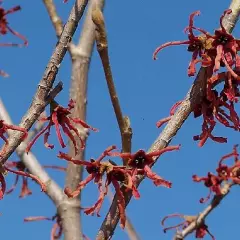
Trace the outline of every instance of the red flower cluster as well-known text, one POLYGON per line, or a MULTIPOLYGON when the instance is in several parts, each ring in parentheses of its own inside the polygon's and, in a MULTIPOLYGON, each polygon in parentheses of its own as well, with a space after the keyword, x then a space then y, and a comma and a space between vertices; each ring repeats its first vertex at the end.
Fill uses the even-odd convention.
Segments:
POLYGON ((139 198, 140 196, 136 186, 138 175, 143 175, 149 178, 153 181, 156 186, 162 185, 169 188, 171 187, 171 183, 165 180, 152 171, 151 168, 154 163, 154 158, 158 158, 162 153, 179 149, 179 146, 166 147, 166 148, 161 150, 152 152, 150 153, 146 153, 142 150, 137 151, 135 154, 127 153, 111 152, 117 147, 111 146, 105 150, 99 158, 95 160, 91 159, 90 161, 76 160, 64 153, 60 152, 58 157, 79 165, 85 166, 86 170, 89 174, 86 179, 80 182, 76 190, 72 191, 67 187, 65 189, 65 194, 69 197, 76 197, 81 191, 89 182, 94 181, 98 185, 99 193, 99 197, 97 201, 93 206, 89 208, 85 208, 85 214, 94 214, 95 211, 98 216, 105 197, 107 194, 109 185, 112 184, 115 189, 118 199, 117 203, 120 214, 120 226, 124 229, 126 220, 125 211, 125 202, 124 195, 121 189, 121 186, 124 186, 126 191, 132 191, 132 193, 135 198, 139 198), (126 159, 128 163, 127 166, 118 166, 111 160, 104 162, 101 161, 107 156, 116 157, 120 157, 126 159), (103 183, 103 176, 106 175, 106 179, 103 183))
MULTIPOLYGON (((32 193, 32 192, 28 187, 28 181, 26 176, 22 176, 22 184, 21 191, 19 197, 20 198, 22 198, 28 195, 31 195, 32 193)), ((28 170, 26 168, 22 161, 15 162, 11 161, 8 161, 4 164, 9 168, 15 168, 20 171, 25 172, 28 170)), ((6 191, 6 194, 8 194, 12 193, 15 189, 18 183, 19 179, 19 175, 17 174, 15 178, 15 181, 11 188, 6 191)))
POLYGON ((8 161, 4 166, 4 170, 6 170, 6 172, 10 172, 16 174, 16 177, 14 185, 8 190, 6 192, 6 184, 5 179, 3 173, 0 174, 0 181, 1 185, 0 192, 0 199, 2 199, 5 193, 8 194, 12 192, 15 188, 18 182, 19 178, 19 176, 22 176, 23 182, 21 192, 19 197, 21 198, 26 196, 32 194, 31 190, 28 187, 28 185, 27 178, 31 178, 41 186, 41 190, 44 192, 46 192, 46 186, 39 178, 32 174, 28 173, 26 168, 22 162, 18 162, 8 161), (12 169, 12 168, 16 168, 17 170, 12 169))
MULTIPOLYGON (((195 216, 188 216, 176 213, 177 214, 172 214, 165 217, 164 218, 161 223, 162 225, 163 226, 164 226, 166 219, 174 217, 179 217, 184 219, 184 221, 174 226, 169 227, 165 228, 164 229, 163 231, 166 233, 167 230, 174 229, 178 230, 179 226, 180 227, 183 229, 187 228, 191 223, 197 220, 197 217, 195 216)), ((200 239, 204 238, 206 234, 209 234, 211 236, 212 240, 215 240, 214 236, 209 232, 208 227, 203 221, 202 224, 194 231, 196 231, 195 236, 196 238, 200 239)))
MULTIPOLYGON (((19 176, 22 176, 22 184, 21 191, 19 197, 19 198, 23 198, 24 197, 32 194, 32 191, 29 189, 28 184, 28 177, 32 178, 34 180, 40 184, 44 190, 45 192, 45 185, 37 178, 34 175, 30 174, 28 170, 22 161, 7 161, 5 164, 5 169, 9 171, 13 171, 13 168, 17 168, 15 169, 18 170, 13 172, 17 174, 16 175, 14 183, 10 189, 6 190, 5 194, 9 194, 13 192, 17 186, 17 185, 19 181, 19 176), (19 170, 20 172, 22 174, 19 174, 19 170)), ((41 166, 46 169, 49 168, 58 170, 62 171, 66 171, 66 168, 58 166, 45 165, 41 166)))
MULTIPOLYGON (((193 26, 193 20, 194 16, 199 15, 199 11, 192 13, 189 20, 189 26, 185 28, 185 32, 188 32, 188 40, 166 43, 157 48, 154 54, 154 60, 159 51, 168 46, 186 44, 188 45, 188 51, 193 52, 191 60, 188 69, 188 76, 194 76, 196 72, 196 64, 200 62, 206 69, 207 77, 206 92, 200 104, 195 106, 193 112, 195 118, 203 116, 202 132, 200 135, 194 136, 194 140, 199 140, 199 146, 202 147, 208 138, 220 143, 225 143, 228 139, 221 137, 215 137, 212 133, 217 121, 227 127, 232 128, 238 132, 240 129, 240 123, 238 115, 235 110, 234 105, 237 102, 240 95, 239 88, 239 84, 240 76, 238 76, 240 69, 240 58, 237 53, 240 49, 240 40, 236 39, 230 34, 226 30, 223 25, 223 19, 226 14, 230 14, 232 10, 226 10, 220 19, 220 29, 216 30, 214 35, 212 35, 200 28, 193 26), (219 92, 214 88, 222 82, 224 82, 224 88, 219 92), (221 67, 225 67, 227 71, 215 74, 221 67), (202 35, 198 36, 194 35, 193 30, 199 31, 202 35)), ((170 120, 175 110, 180 105, 178 101, 173 107, 170 113, 170 117, 160 120, 157 124, 158 128, 164 123, 170 120)))
POLYGON ((62 148, 66 147, 66 146, 64 142, 60 131, 60 127, 61 127, 64 133, 64 134, 68 136, 72 142, 75 148, 75 154, 77 154, 79 149, 77 145, 77 143, 73 134, 71 131, 73 131, 80 140, 82 145, 81 147, 82 149, 85 147, 85 143, 82 139, 78 130, 73 124, 77 124, 86 129, 90 129, 94 131, 98 131, 97 129, 90 126, 79 118, 74 118, 70 117, 71 111, 74 107, 74 103, 73 100, 69 100, 68 108, 61 107, 57 102, 53 101, 52 101, 50 105, 50 115, 49 117, 40 119, 42 121, 49 121, 48 125, 40 131, 30 143, 29 143, 27 149, 26 147, 26 152, 28 153, 33 145, 39 137, 43 134, 44 134, 44 143, 47 148, 53 149, 54 145, 48 143, 48 138, 50 135, 50 131, 52 126, 55 126, 56 130, 56 133, 60 144, 62 148))
POLYGON ((237 151, 237 145, 235 145, 231 153, 224 156, 220 159, 218 166, 216 170, 217 174, 215 175, 212 173, 210 171, 206 177, 199 177, 195 175, 193 175, 193 181, 198 182, 204 182, 204 184, 209 190, 210 191, 208 195, 205 199, 203 198, 200 199, 200 202, 203 203, 210 199, 212 193, 215 193, 215 195, 222 195, 222 190, 221 190, 223 182, 225 183, 228 182, 232 184, 240 184, 240 161, 238 158, 239 155, 237 151), (222 162, 230 158, 234 156, 234 162, 232 166, 228 166, 222 162))
MULTIPOLYGON (((6 17, 7 15, 18 11, 22 9, 21 8, 20 6, 16 6, 8 10, 6 10, 2 7, 0 7, 0 34, 5 35, 9 32, 21 39, 22 39, 24 43, 23 44, 9 43, 1 43, 0 46, 19 46, 28 45, 28 42, 26 38, 11 28, 9 27, 8 22, 6 17)), ((1 1, 0 3, 1 5, 1 1)))
MULTIPOLYGON (((24 43, 23 44, 11 43, 0 43, 0 46, 27 46, 28 44, 28 42, 26 38, 22 35, 11 28, 8 23, 7 18, 6 18, 8 14, 11 14, 20 10, 21 10, 21 8, 20 6, 16 6, 8 10, 6 10, 2 7, 0 6, 0 35, 5 35, 9 32, 21 39, 24 43)), ((7 78, 8 74, 1 70, 0 69, 0 75, 7 78)), ((0 4, 3 2, 1 0, 0 4)))

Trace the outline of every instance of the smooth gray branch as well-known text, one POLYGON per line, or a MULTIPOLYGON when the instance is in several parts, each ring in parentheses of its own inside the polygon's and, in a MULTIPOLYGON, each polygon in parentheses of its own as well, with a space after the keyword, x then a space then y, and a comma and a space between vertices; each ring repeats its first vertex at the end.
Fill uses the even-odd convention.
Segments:
MULTIPOLYGON (((69 50, 72 60, 72 72, 70 94, 70 98, 75 101, 75 106, 72 112, 72 117, 79 118, 84 121, 86 121, 87 90, 88 80, 88 74, 95 38, 95 27, 92 21, 91 16, 93 5, 98 3, 99 7, 103 8, 104 0, 89 0, 88 8, 83 26, 81 30, 81 33, 78 45, 70 44, 69 50)), ((65 232, 65 240, 83 240, 83 234, 81 220, 81 212, 78 208, 74 207, 67 207, 68 219, 65 219, 66 225, 68 232, 65 232)), ((71 189, 75 190, 82 179, 83 167, 72 163, 68 163, 66 177, 65 185, 71 189)), ((70 146, 69 155, 78 159, 84 159, 84 151, 80 151, 75 157, 75 150, 71 141, 70 146)), ((76 124, 75 126, 78 130, 83 141, 86 142, 88 134, 87 130, 76 124)), ((81 193, 78 198, 70 199, 68 200, 75 204, 72 205, 80 207, 80 203, 81 193)), ((80 140, 76 138, 78 145, 81 146, 80 140)))

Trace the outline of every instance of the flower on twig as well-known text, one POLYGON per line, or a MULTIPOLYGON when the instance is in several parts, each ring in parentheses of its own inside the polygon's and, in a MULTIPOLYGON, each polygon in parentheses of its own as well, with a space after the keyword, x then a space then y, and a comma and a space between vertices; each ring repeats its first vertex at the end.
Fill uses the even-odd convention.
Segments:
POLYGON ((235 145, 232 152, 224 156, 220 159, 218 167, 216 170, 219 176, 220 177, 225 181, 230 181, 234 184, 240 184, 240 160, 238 159, 239 155, 237 149, 238 145, 235 145), (232 157, 234 158, 234 162, 232 166, 229 166, 225 164, 223 164, 223 161, 230 158, 232 157))
MULTIPOLYGON (((11 28, 8 23, 6 16, 9 14, 11 14, 20 10, 21 10, 21 8, 20 6, 16 6, 8 10, 6 10, 2 7, 0 5, 0 33, 1 35, 5 35, 9 32, 21 39, 24 42, 23 45, 22 44, 10 43, 0 43, 0 46, 18 46, 28 45, 28 42, 26 38, 22 35, 11 28)), ((0 3, 1 5, 1 1, 0 3)))
POLYGON ((164 48, 169 47, 167 46, 182 45, 188 45, 188 51, 191 52, 192 52, 192 58, 189 64, 188 71, 188 75, 191 76, 195 75, 196 71, 195 66, 197 57, 202 55, 203 54, 204 44, 205 38, 204 38, 201 36, 195 36, 193 32, 193 19, 194 17, 199 15, 200 13, 200 11, 196 11, 191 14, 189 20, 189 26, 185 29, 189 31, 188 36, 188 40, 180 41, 175 41, 166 43, 160 46, 154 51, 153 58, 155 61, 157 58, 157 54, 164 48))
MULTIPOLYGON (((175 213, 177 214, 172 214, 167 216, 163 218, 162 223, 161 221, 162 226, 164 226, 165 222, 168 218, 179 217, 184 219, 184 221, 176 225, 169 227, 164 228, 164 233, 171 229, 176 229, 178 233, 180 227, 182 230, 187 228, 192 222, 197 222, 198 218, 197 216, 189 216, 181 214, 175 213)), ((200 239, 204 238, 206 234, 209 234, 211 236, 212 240, 215 240, 215 237, 209 232, 208 227, 205 223, 206 222, 202 221, 201 224, 196 225, 195 232, 195 237, 200 239)))
POLYGON ((74 124, 78 124, 79 125, 85 129, 90 129, 94 131, 98 131, 97 129, 92 127, 80 119, 78 118, 74 118, 70 117, 71 111, 74 107, 74 103, 73 100, 69 100, 68 108, 64 108, 54 101, 51 102, 50 107, 50 116, 46 118, 42 118, 41 120, 43 121, 47 121, 49 122, 47 126, 42 129, 28 145, 27 149, 26 147, 26 152, 28 153, 33 145, 39 137, 43 134, 44 134, 44 143, 47 148, 53 149, 54 145, 48 143, 48 138, 50 135, 50 131, 52 126, 55 126, 56 129, 56 133, 60 144, 62 148, 65 148, 66 146, 64 142, 60 131, 60 127, 61 127, 65 135, 67 135, 72 142, 74 146, 75 150, 75 154, 77 155, 79 148, 76 141, 72 131, 74 132, 81 142, 81 148, 84 149, 85 145, 84 141, 80 135, 80 134, 78 130, 74 125, 74 124))
POLYGON ((213 192, 217 195, 222 195, 221 188, 221 184, 223 180, 220 177, 216 176, 210 172, 209 172, 207 176, 208 177, 198 177, 197 175, 193 175, 193 181, 198 182, 199 182, 203 181, 205 186, 209 188, 210 191, 208 196, 205 199, 203 198, 200 199, 200 203, 203 203, 209 200, 211 196, 212 192, 213 192))
MULTIPOLYGON (((231 13, 231 9, 227 9, 220 18, 220 24, 221 28, 215 31, 214 35, 212 35, 203 29, 193 26, 193 20, 194 16, 199 15, 199 11, 192 13, 189 20, 189 26, 185 28, 185 32, 187 32, 189 40, 187 41, 169 42, 158 47, 154 53, 154 60, 156 57, 157 53, 167 46, 185 44, 189 45, 188 49, 193 51, 192 59, 189 65, 188 72, 188 76, 193 76, 196 71, 195 66, 199 61, 202 65, 202 67, 206 68, 206 88, 200 103, 193 107, 194 117, 203 117, 202 130, 202 134, 194 136, 194 140, 199 142, 199 146, 202 147, 209 138, 216 142, 223 143, 227 143, 227 138, 214 136, 212 133, 215 127, 217 121, 227 127, 240 132, 240 121, 234 105, 237 102, 240 95, 239 86, 240 77, 238 75, 240 68, 240 59, 238 52, 240 49, 240 40, 235 38, 227 32, 223 25, 223 18, 227 15, 231 13), (220 91, 214 88, 222 82, 224 82, 224 88, 220 91), (225 67, 227 71, 215 74, 221 67, 225 67), (193 32, 194 30, 199 32, 203 35, 195 36, 193 32)), ((157 122, 157 127, 161 126, 172 118, 176 109, 182 102, 177 102, 172 108, 170 112, 170 116, 163 119, 157 122)))
POLYGON ((13 173, 16 174, 15 180, 14 183, 11 188, 6 191, 6 194, 8 194, 12 193, 15 189, 17 185, 19 180, 19 176, 22 176, 22 184, 21 191, 19 197, 20 198, 22 198, 33 193, 32 192, 28 187, 28 178, 31 178, 41 186, 42 191, 46 192, 46 187, 44 183, 37 177, 32 174, 31 175, 23 162, 19 161, 13 162, 15 161, 7 161, 4 166, 4 168, 8 171, 13 173), (12 169, 15 168, 16 168, 16 170, 12 169))
POLYGON ((136 186, 137 180, 137 175, 144 175, 153 180, 154 184, 157 186, 162 185, 167 187, 171 187, 171 183, 165 180, 152 171, 151 168, 154 162, 154 157, 155 159, 163 153, 169 151, 178 150, 179 146, 168 147, 159 151, 155 151, 150 153, 146 153, 142 150, 137 151, 135 154, 127 153, 111 152, 117 147, 111 146, 105 150, 100 157, 96 160, 92 159, 89 161, 77 160, 64 153, 60 152, 58 156, 59 158, 64 159, 75 164, 85 166, 86 170, 89 174, 86 179, 85 179, 79 183, 77 189, 73 191, 66 187, 64 191, 67 196, 72 198, 78 196, 83 188, 90 182, 93 181, 98 185, 99 193, 99 197, 97 201, 93 206, 89 208, 85 208, 85 214, 93 214, 96 212, 98 216, 105 197, 108 192, 108 187, 111 183, 116 191, 117 199, 117 203, 120 214, 120 226, 124 229, 126 220, 125 209, 125 201, 124 194, 123 190, 128 191, 132 191, 132 193, 135 198, 139 198, 140 196, 136 186), (115 157, 120 157, 128 160, 127 166, 120 166, 111 160, 103 162, 102 161, 106 156, 115 157), (103 180, 103 175, 107 176, 105 182, 103 180), (121 189, 121 185, 122 186, 126 187, 121 189))
MULTIPOLYGON (((22 9, 21 8, 20 6, 16 6, 8 10, 5 10, 1 5, 0 8, 0 35, 5 35, 9 32, 21 39, 24 43, 23 44, 11 43, 0 43, 0 46, 24 46, 28 45, 28 42, 26 38, 22 35, 11 28, 8 23, 7 19, 7 15, 18 11, 22 9)), ((8 77, 9 75, 5 72, 2 70, 0 70, 0 75, 4 77, 8 77)), ((3 1, 0 1, 0 5, 2 2, 3 1)))
POLYGON ((28 182, 27 178, 30 178, 39 184, 43 192, 46 192, 46 186, 38 177, 34 175, 29 173, 28 170, 22 162, 7 161, 4 166, 5 170, 6 170, 9 172, 16 174, 16 176, 15 181, 13 185, 10 189, 6 191, 6 194, 13 192, 16 187, 19 180, 19 176, 22 176, 22 185, 21 192, 19 196, 21 198, 26 197, 24 196, 30 195, 32 194, 31 190, 28 187, 28 182), (16 168, 16 170, 12 169, 15 168, 16 168))
POLYGON ((158 158, 160 155, 166 152, 180 149, 180 145, 176 146, 172 146, 159 150, 148 153, 141 149, 139 150, 135 153, 134 154, 130 153, 125 153, 113 152, 108 153, 109 156, 115 156, 120 157, 127 160, 127 165, 132 171, 131 176, 135 179, 137 174, 142 174, 151 179, 156 186, 158 186, 162 185, 166 187, 171 188, 171 182, 165 180, 161 177, 156 174, 156 173, 152 172, 151 168, 155 162, 154 159, 158 158))
POLYGON ((204 182, 204 184, 208 189, 209 187, 209 194, 205 199, 203 198, 200 199, 200 202, 203 203, 210 199, 212 193, 215 193, 216 196, 219 196, 225 194, 222 190, 224 184, 230 183, 231 185, 234 184, 240 184, 240 160, 238 159, 239 155, 237 151, 237 146, 239 145, 235 145, 232 152, 228 154, 223 156, 220 160, 217 168, 216 169, 217 174, 216 175, 210 172, 208 174, 206 177, 198 177, 197 175, 193 175, 193 181, 198 182, 204 182), (228 166, 222 162, 232 157, 234 158, 234 162, 232 166, 228 166))
POLYGON ((111 146, 102 153, 100 157, 95 160, 92 158, 90 162, 81 160, 76 160, 72 158, 66 154, 60 152, 58 156, 59 158, 64 159, 78 165, 82 165, 86 167, 86 170, 89 174, 86 179, 80 182, 76 190, 71 191, 67 186, 64 191, 67 196, 72 198, 78 196, 83 188, 90 182, 93 181, 98 185, 99 197, 95 204, 91 207, 85 208, 84 212, 88 215, 91 214, 93 215, 96 211, 97 216, 101 216, 99 213, 105 197, 108 191, 108 186, 112 183, 116 191, 118 198, 117 202, 120 214, 120 225, 123 229, 125 226, 126 217, 125 214, 125 202, 123 194, 120 189, 119 182, 124 183, 128 181, 127 172, 123 166, 118 166, 111 162, 110 161, 106 162, 101 162, 112 150, 116 149, 116 146, 111 146), (106 174, 106 179, 103 183, 103 175, 106 174))
POLYGON ((0 199, 2 199, 5 193, 8 194, 12 192, 15 188, 19 180, 19 176, 22 176, 23 182, 21 192, 19 197, 21 198, 26 196, 32 194, 31 190, 28 187, 27 177, 28 178, 30 178, 39 184, 43 192, 46 192, 46 185, 36 176, 27 172, 27 170, 25 166, 22 162, 17 162, 9 161, 4 164, 2 171, 6 171, 0 173, 0 181, 1 185, 0 192, 0 199), (15 174, 16 176, 14 184, 10 189, 6 191, 6 187, 5 176, 7 172, 10 172, 15 174), (12 169, 12 168, 16 168, 17 170, 12 169))

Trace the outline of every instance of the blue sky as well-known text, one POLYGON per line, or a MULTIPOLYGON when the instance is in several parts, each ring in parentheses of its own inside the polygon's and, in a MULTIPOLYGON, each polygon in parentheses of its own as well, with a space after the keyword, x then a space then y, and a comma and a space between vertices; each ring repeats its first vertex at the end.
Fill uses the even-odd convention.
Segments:
MULTIPOLYGON (((155 0, 149 1, 124 0, 120 1, 107 1, 105 12, 106 24, 108 33, 110 57, 115 81, 124 114, 130 117, 133 130, 133 151, 140 149, 148 149, 160 132, 155 125, 158 120, 168 115, 170 107, 177 101, 184 97, 194 79, 187 77, 187 68, 191 55, 187 52, 185 46, 174 47, 166 49, 159 54, 158 61, 152 61, 152 53, 157 46, 167 41, 187 39, 183 29, 187 26, 189 14, 197 10, 201 11, 201 16, 196 18, 196 25, 211 32, 219 26, 219 18, 223 11, 228 7, 230 2, 225 0, 199 1, 163 1, 155 0)), ((191 179, 192 174, 206 175, 208 171, 214 171, 220 157, 225 154, 231 152, 232 146, 238 142, 237 132, 218 126, 215 131, 216 135, 228 136, 228 144, 219 144, 209 141, 200 149, 191 137, 200 133, 201 129, 201 120, 190 116, 171 144, 182 144, 181 151, 167 153, 160 158, 154 169, 158 174, 173 183, 173 188, 156 187, 147 179, 140 187, 141 199, 132 201, 126 209, 141 239, 172 239, 172 232, 164 234, 160 225, 160 221, 164 216, 176 212, 192 215, 198 214, 206 205, 199 203, 199 199, 207 195, 208 191, 201 183, 194 183, 191 179)), ((1 77, 1 85, 0 94, 14 122, 18 123, 30 104, 37 85, 41 77, 57 41, 51 23, 41 0, 33 2, 27 1, 21 1, 22 11, 9 16, 10 26, 27 37, 30 45, 26 48, 1 48, 1 54, 2 58, 0 68, 9 73, 10 77, 5 79, 1 77)), ((24 199, 18 199, 20 187, 12 194, 4 198, 0 205, 1 216, 0 221, 2 238, 13 239, 49 239, 52 223, 48 222, 23 223, 23 218, 29 216, 51 216, 55 214, 55 208, 49 199, 40 191, 38 186, 31 182, 33 195, 24 199)), ((100 133, 92 133, 89 138, 86 152, 87 158, 96 157, 108 146, 114 144, 120 146, 120 137, 99 58, 95 50, 93 56, 89 77, 88 102, 88 123, 100 129, 100 133)), ((218 208, 209 217, 206 222, 217 240, 234 239, 238 233, 239 194, 236 186, 230 194, 218 208)), ((42 164, 56 164, 64 166, 65 162, 56 158, 59 148, 53 133, 51 139, 56 145, 55 149, 51 151, 43 147, 43 138, 39 140, 32 150, 42 164)), ((69 93, 71 66, 70 58, 67 54, 62 64, 56 81, 63 81, 64 89, 56 100, 66 106, 69 99, 69 93)), ((107 198, 101 211, 101 218, 87 216, 83 216, 83 231, 90 239, 94 239, 109 206, 107 198)), ((88 206, 93 204, 97 198, 95 186, 90 184, 83 192, 83 205, 88 206)), ((63 21, 67 20, 73 1, 69 0, 68 4, 63 4, 61 0, 55 0, 58 11, 63 21)), ((62 187, 64 183, 64 174, 51 170, 50 174, 62 187)), ((118 226, 114 239, 127 239, 127 235, 118 226)), ((2 5, 7 8, 17 5, 20 1, 10 0, 2 5)), ((11 36, 3 36, 1 42, 18 40, 11 36)), ((7 180, 9 187, 14 179, 8 175, 7 180)), ((78 41, 80 27, 74 37, 74 42, 78 41)), ((235 29, 235 35, 239 38, 239 25, 235 29)), ((16 155, 12 155, 10 160, 18 160, 16 155)), ((187 239, 194 239, 193 235, 187 239)))

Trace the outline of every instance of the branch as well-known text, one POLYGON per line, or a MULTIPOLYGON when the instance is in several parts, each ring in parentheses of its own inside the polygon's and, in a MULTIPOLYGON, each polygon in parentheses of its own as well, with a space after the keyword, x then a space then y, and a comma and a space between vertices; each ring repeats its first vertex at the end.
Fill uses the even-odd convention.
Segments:
MULTIPOLYGON (((42 167, 34 155, 30 152, 28 153, 30 154, 26 154, 25 151, 27 145, 24 141, 17 147, 16 152, 19 157, 23 162, 26 167, 30 172, 31 173, 38 177, 42 182, 46 184, 47 188, 47 189, 46 193, 56 206, 59 205, 62 200, 64 196, 62 190, 57 184, 54 180, 52 180, 45 170, 42 167)), ((0 100, 0 118, 9 124, 13 124, 9 115, 1 99, 0 100)), ((12 133, 10 130, 7 134, 11 137, 12 133)))
MULTIPOLYGON (((43 129, 44 123, 43 121, 37 121, 35 125, 34 129, 32 129, 32 130, 28 132, 28 135, 25 141, 26 144, 30 142, 36 135, 38 133, 43 129)), ((46 117, 46 112, 44 111, 40 116, 39 118, 41 119, 42 117, 46 117)))
POLYGON ((174 236, 174 240, 182 240, 191 233, 204 223, 205 218, 215 209, 228 194, 229 193, 231 188, 234 185, 232 184, 225 184, 223 188, 222 189, 222 195, 215 195, 209 206, 208 206, 200 213, 195 221, 194 221, 187 227, 181 232, 176 232, 178 233, 174 236))
MULTIPOLYGON (((148 151, 151 152, 156 150, 160 150, 166 147, 171 141, 181 127, 192 111, 195 105, 200 102, 205 90, 206 80, 206 68, 201 67, 197 76, 193 84, 187 94, 185 99, 179 107, 175 114, 171 118, 171 119, 163 130, 162 132, 152 145, 148 151)), ((117 205, 117 195, 115 194, 112 204, 105 218, 97 235, 96 240, 110 239, 112 236, 119 220, 119 211, 117 205)), ((240 11, 240 0, 233 0, 230 6, 232 10, 232 14, 224 18, 224 26, 228 32, 231 32, 237 21, 240 11)), ((131 192, 125 192, 124 188, 121 188, 124 194, 126 207, 130 201, 132 196, 131 192)), ((145 177, 140 177, 138 181, 138 186, 145 177)))
MULTIPOLYGON (((140 238, 133 225, 129 217, 127 215, 126 218, 125 229, 124 229, 128 235, 128 238, 131 240, 140 240, 140 238)), ((110 203, 112 203, 113 199, 113 194, 110 188, 108 190, 108 195, 110 203)))
MULTIPOLYGON (((85 121, 86 119, 87 90, 88 73, 95 37, 95 28, 91 18, 91 13, 93 5, 98 1, 102 9, 103 7, 104 1, 94 0, 90 0, 88 9, 78 45, 76 46, 71 43, 72 68, 72 80, 70 92, 70 98, 76 102, 75 106, 72 112, 72 116, 81 119, 85 121)), ((71 163, 69 163, 67 172, 66 185, 73 189, 75 189, 80 181, 80 168, 82 167, 71 163)), ((76 157, 74 147, 71 143, 70 148, 70 155, 78 159, 84 159, 84 151, 80 151, 76 157)), ((88 135, 88 131, 83 130, 79 125, 74 126, 79 130, 82 140, 86 141, 88 135)))
POLYGON ((43 0, 43 2, 45 5, 48 12, 48 14, 53 25, 56 32, 57 37, 59 38, 61 34, 63 29, 62 24, 62 22, 60 18, 57 13, 56 8, 54 4, 53 0, 43 0))
POLYGON ((103 15, 100 9, 96 6, 96 7, 92 13, 92 19, 94 23, 96 26, 96 37, 97 49, 101 59, 104 70, 105 76, 107 83, 109 92, 114 110, 116 116, 120 131, 122 140, 122 151, 125 152, 131 152, 131 146, 132 130, 130 126, 130 121, 128 117, 127 116, 123 116, 119 101, 115 87, 111 69, 108 51, 108 46, 107 37, 103 15))
MULTIPOLYGON (((98 2, 100 8, 103 8, 104 0, 90 0, 89 2, 88 9, 81 33, 78 45, 70 44, 70 48, 69 51, 71 55, 72 61, 72 74, 70 94, 70 98, 76 102, 74 108, 72 112, 72 117, 81 118, 84 122, 86 119, 87 90, 88 80, 88 74, 89 66, 91 59, 93 49, 95 37, 95 27, 93 23, 91 18, 91 14, 93 6, 98 2)), ((65 235, 65 239, 78 240, 84 239, 83 236, 81 220, 81 211, 76 208, 67 207, 69 220, 65 219, 66 227, 69 231, 65 235)), ((68 163, 66 175, 66 179, 65 186, 75 190, 82 179, 83 167, 72 163, 68 163)), ((75 149, 73 145, 70 141, 70 146, 69 155, 74 156, 79 159, 84 159, 84 150, 78 152, 80 153, 75 156, 75 149)), ((78 130, 80 134, 83 141, 86 142, 88 134, 88 132, 80 126, 76 124, 75 126, 78 130)), ((78 197, 80 198, 68 199, 76 205, 80 206, 80 199, 81 195, 78 197)), ((80 145, 80 142, 77 137, 78 144, 80 145)))
MULTIPOLYGON (((50 59, 43 76, 38 86, 38 88, 34 97, 31 105, 27 112, 21 121, 20 126, 28 130, 29 130, 40 115, 44 110, 47 103, 47 99, 52 87, 59 68, 62 61, 66 53, 68 44, 71 40, 74 33, 82 16, 88 1, 89 0, 76 0, 76 1, 72 9, 68 20, 64 27, 64 29, 53 53, 50 59)), ((6 149, 6 153, 2 155, 0 163, 4 164, 17 147, 21 142, 22 133, 16 132, 9 137, 9 145, 6 149)))

